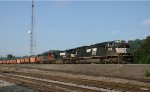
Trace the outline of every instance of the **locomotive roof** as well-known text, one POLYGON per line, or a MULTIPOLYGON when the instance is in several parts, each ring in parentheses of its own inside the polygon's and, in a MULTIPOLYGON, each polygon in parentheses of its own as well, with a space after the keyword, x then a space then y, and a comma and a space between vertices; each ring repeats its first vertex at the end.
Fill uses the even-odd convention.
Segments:
POLYGON ((108 41, 94 44, 86 46, 82 46, 74 48, 63 50, 65 51, 59 50, 50 50, 46 52, 50 52, 53 53, 56 52, 61 52, 72 51, 76 49, 79 49, 93 47, 102 46, 108 44, 109 43, 122 42, 127 42, 124 40, 115 40, 113 41, 108 41))
POLYGON ((106 41, 108 42, 97 43, 93 45, 104 45, 110 43, 114 43, 116 41, 106 41))

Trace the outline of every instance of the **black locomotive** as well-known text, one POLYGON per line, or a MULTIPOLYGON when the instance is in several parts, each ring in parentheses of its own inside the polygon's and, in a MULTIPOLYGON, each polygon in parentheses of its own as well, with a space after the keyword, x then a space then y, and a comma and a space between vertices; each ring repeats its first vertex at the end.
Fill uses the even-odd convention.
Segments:
POLYGON ((87 46, 78 47, 73 49, 69 49, 64 51, 58 51, 60 50, 54 51, 50 51, 48 52, 52 54, 52 61, 53 63, 57 63, 58 61, 64 63, 70 64, 85 63, 132 63, 133 59, 133 55, 131 53, 130 49, 129 44, 125 43, 127 42, 123 40, 114 40, 116 41, 111 41, 99 43, 93 45, 87 46))

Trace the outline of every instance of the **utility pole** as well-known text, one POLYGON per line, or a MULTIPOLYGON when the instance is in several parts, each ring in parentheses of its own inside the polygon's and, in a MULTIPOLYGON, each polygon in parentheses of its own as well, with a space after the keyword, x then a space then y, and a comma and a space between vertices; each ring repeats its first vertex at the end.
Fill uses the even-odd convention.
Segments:
POLYGON ((28 32, 30 35, 30 43, 29 45, 30 49, 30 53, 29 51, 30 55, 36 54, 35 53, 36 48, 36 44, 35 31, 35 17, 34 8, 35 8, 34 4, 34 0, 32 0, 32 9, 31 22, 31 28, 29 32, 28 32))

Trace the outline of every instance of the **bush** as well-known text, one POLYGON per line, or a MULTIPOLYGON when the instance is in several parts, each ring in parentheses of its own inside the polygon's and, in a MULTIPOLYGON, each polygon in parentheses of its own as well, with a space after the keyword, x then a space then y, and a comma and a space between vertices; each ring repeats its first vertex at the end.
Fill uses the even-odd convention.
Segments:
POLYGON ((149 77, 150 75, 150 73, 147 69, 145 72, 145 77, 149 77))

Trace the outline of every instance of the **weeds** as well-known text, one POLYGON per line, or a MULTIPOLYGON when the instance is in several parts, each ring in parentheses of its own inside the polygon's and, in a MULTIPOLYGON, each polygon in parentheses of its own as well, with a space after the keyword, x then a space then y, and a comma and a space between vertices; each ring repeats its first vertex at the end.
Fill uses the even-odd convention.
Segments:
POLYGON ((150 73, 147 69, 145 72, 145 77, 149 77, 150 75, 150 73))

